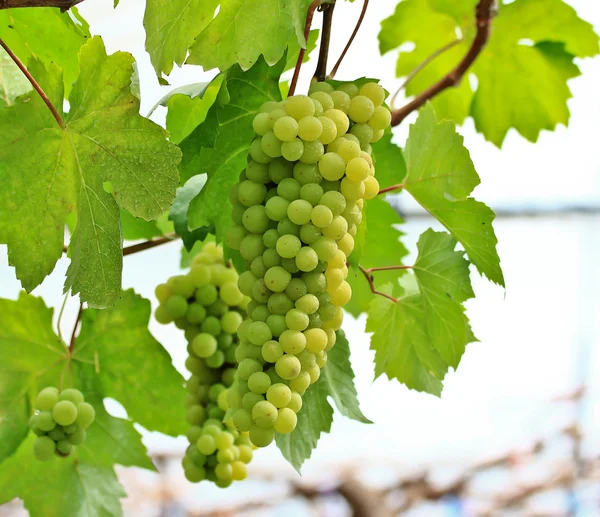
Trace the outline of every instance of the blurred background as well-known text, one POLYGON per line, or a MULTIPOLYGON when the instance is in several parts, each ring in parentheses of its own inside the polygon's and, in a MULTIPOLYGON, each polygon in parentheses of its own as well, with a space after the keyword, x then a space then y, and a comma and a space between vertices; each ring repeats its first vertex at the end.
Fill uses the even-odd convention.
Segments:
MULTIPOLYGON (((275 447, 258 451, 250 467, 250 479, 223 491, 208 484, 190 485, 178 464, 187 442, 140 430, 161 474, 133 469, 118 470, 129 496, 123 503, 127 516, 332 516, 482 516, 600 516, 600 194, 600 156, 598 152, 600 57, 579 62, 583 75, 571 81, 570 126, 543 133, 535 146, 511 131, 501 151, 477 134, 470 119, 460 130, 483 182, 473 194, 498 212, 495 224, 507 290, 494 286, 471 272, 477 298, 468 302, 468 314, 480 343, 470 345, 457 372, 448 374, 441 399, 415 392, 382 377, 373 382, 373 363, 363 319, 347 318, 343 326, 351 340, 352 359, 361 406, 374 425, 363 425, 337 415, 330 435, 324 435, 300 477, 282 458, 275 447)), ((143 1, 122 0, 116 10, 112 0, 88 0, 79 7, 94 33, 102 35, 109 51, 126 50, 136 56, 140 75, 143 115, 174 86, 209 80, 215 74, 193 66, 174 70, 169 88, 159 85, 144 48, 143 1)), ((392 13, 397 0, 379 0, 373 4, 337 78, 380 77, 387 90, 394 91, 402 81, 394 77, 396 53, 378 57, 377 36, 380 21, 392 13)), ((154 302, 154 285, 179 272, 180 243, 173 243, 125 258, 123 288, 132 288, 154 302)), ((390 199, 406 219, 404 241, 413 254, 418 235, 436 222, 403 194, 390 199)), ((358 17, 362 2, 341 2, 336 9, 330 62, 336 60, 358 17)), ((151 330, 171 354, 182 373, 186 345, 180 330, 151 323, 151 330)), ((60 260, 54 273, 34 293, 59 309, 67 259, 60 260)), ((5 246, 0 246, 0 297, 17 298, 20 287, 8 263, 5 246)), ((600 32, 600 3, 587 0, 567 1, 600 32)), ((0 517, 26 515, 17 501, 0 507, 0 517)), ((70 300, 63 321, 67 333, 75 320, 78 301, 70 300)), ((305 91, 314 69, 314 60, 304 65, 298 92, 305 91)), ((402 146, 414 116, 395 131, 395 141, 402 146)), ((126 416, 123 408, 109 400, 108 410, 117 416, 126 416)), ((164 124, 165 111, 161 106, 152 117, 164 124)))

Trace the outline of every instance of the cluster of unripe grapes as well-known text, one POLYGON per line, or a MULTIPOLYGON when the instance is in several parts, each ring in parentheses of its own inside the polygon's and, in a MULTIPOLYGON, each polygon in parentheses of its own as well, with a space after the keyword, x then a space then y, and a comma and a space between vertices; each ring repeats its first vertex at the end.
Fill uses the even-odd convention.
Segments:
POLYGON ((161 304, 156 311, 156 319, 164 324, 173 321, 178 327, 185 330, 185 336, 188 342, 188 357, 185 364, 191 375, 186 384, 186 417, 189 424, 187 436, 190 443, 182 462, 186 478, 193 483, 207 479, 222 487, 227 487, 235 480, 244 480, 247 476, 247 464, 252 460, 253 450, 247 434, 240 433, 232 424, 223 422, 227 409, 227 389, 233 383, 237 365, 236 356, 237 337, 236 333, 243 320, 242 314, 249 300, 240 291, 237 284, 238 275, 234 268, 224 265, 222 249, 209 241, 193 260, 190 271, 185 275, 174 276, 156 288, 156 295, 161 304))
POLYGON ((226 243, 238 251, 246 262, 238 283, 241 293, 251 298, 246 309, 247 317, 238 329, 239 345, 235 352, 239 365, 235 381, 227 396, 228 406, 234 410, 233 423, 239 431, 248 432, 253 444, 260 447, 270 444, 276 432, 286 434, 294 430, 304 393, 319 377, 343 320, 342 308, 351 298, 351 288, 347 281, 347 258, 353 250, 357 227, 361 221, 364 201, 375 197, 379 191, 371 156, 371 143, 380 139, 391 120, 390 112, 383 104, 386 92, 377 83, 367 83, 360 88, 350 83, 335 88, 327 83, 314 83, 309 96, 297 95, 280 102, 266 102, 252 121, 256 136, 251 145, 247 167, 230 192, 234 225, 226 233, 226 243))
POLYGON ((83 394, 77 389, 67 389, 60 391, 54 387, 46 387, 39 392, 36 401, 36 411, 29 421, 29 426, 37 436, 33 448, 34 456, 41 461, 47 461, 56 455, 62 457, 68 457, 75 446, 80 445, 86 437, 86 429, 92 424, 95 418, 95 410, 90 404, 85 402, 83 394))

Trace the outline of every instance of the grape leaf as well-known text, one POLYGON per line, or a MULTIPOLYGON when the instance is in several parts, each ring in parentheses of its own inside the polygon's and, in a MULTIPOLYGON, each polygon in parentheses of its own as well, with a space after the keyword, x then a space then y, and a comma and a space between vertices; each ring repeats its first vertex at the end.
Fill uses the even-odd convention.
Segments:
POLYGON ((137 240, 141 239, 148 240, 163 234, 156 221, 146 221, 140 218, 135 217, 125 210, 121 208, 120 213, 121 224, 123 235, 123 239, 128 240, 137 240))
POLYGON ((5 503, 17 497, 22 499, 31 517, 61 517, 72 516, 115 517, 124 515, 119 500, 126 496, 112 468, 87 463, 76 459, 75 455, 65 458, 55 458, 46 462, 40 462, 33 456, 32 449, 35 437, 32 433, 27 440, 22 443, 16 454, 1 465, 2 473, 0 477, 0 503, 5 503))
POLYGON ((263 59, 259 59, 258 63, 245 73, 236 65, 227 72, 222 88, 227 94, 221 94, 209 111, 205 121, 196 128, 180 145, 183 153, 181 179, 185 182, 194 175, 207 173, 207 183, 198 196, 192 200, 188 213, 190 229, 214 224, 217 231, 217 240, 222 240, 225 231, 231 224, 231 206, 228 195, 230 189, 247 163, 247 155, 254 133, 252 126, 253 117, 264 102, 271 100, 281 101, 278 85, 279 77, 284 64, 283 60, 276 66, 270 68, 263 59))
MULTIPOLYGON (((351 269, 348 280, 352 288, 353 294, 351 299, 344 309, 356 317, 363 312, 367 312, 372 296, 370 287, 366 279, 358 267, 358 261, 364 268, 377 267, 382 267, 402 264, 402 260, 408 252, 400 240, 403 233, 396 227, 404 222, 395 209, 383 198, 380 196, 366 202, 361 225, 365 232, 364 241, 360 258, 356 259, 353 252, 350 256, 351 269)), ((396 285, 399 277, 403 274, 404 270, 377 271, 375 279, 380 284, 387 282, 391 282, 396 285)), ((375 170, 380 171, 379 161, 375 170)))
POLYGON ((415 124, 411 126, 404 152, 408 173, 404 182, 406 190, 453 234, 464 247, 470 260, 482 274, 497 284, 504 286, 504 279, 496 249, 497 239, 492 225, 495 215, 493 211, 484 204, 468 196, 480 181, 467 150, 463 144, 463 137, 458 134, 453 123, 449 121, 438 122, 433 107, 429 103, 421 112, 415 124))
POLYGON ((181 66, 186 58, 187 52, 194 39, 212 20, 216 9, 219 4, 219 0, 147 0, 144 18, 144 25, 146 32, 146 42, 145 47, 150 56, 152 64, 159 79, 163 74, 169 75, 173 68, 173 63, 181 66))
POLYGON ((424 313, 426 332, 442 358, 448 365, 456 369, 471 337, 471 331, 461 303, 474 296, 469 277, 469 263, 463 258, 464 252, 454 250, 457 243, 456 239, 446 232, 435 232, 431 228, 421 235, 417 245, 418 257, 413 268, 420 290, 424 313))
POLYGON ((188 219, 188 211, 191 200, 197 196, 206 183, 207 178, 207 174, 201 174, 191 177, 184 186, 177 189, 177 193, 170 210, 169 218, 174 221, 175 230, 181 237, 186 249, 190 252, 197 241, 203 241, 211 231, 215 230, 211 227, 202 227, 192 231, 189 230, 188 219))
MULTIPOLYGON (((130 91, 133 58, 128 54, 120 52, 107 57, 101 38, 95 37, 83 46, 80 54, 81 70, 70 96, 70 112, 65 117, 65 128, 61 129, 37 94, 33 92, 20 98, 16 104, 0 112, 0 129, 6 137, 0 145, 0 162, 11 165, 0 170, 0 180, 5 187, 0 194, 0 241, 8 244, 10 261, 23 285, 29 291, 39 284, 52 270, 57 260, 62 254, 65 218, 74 210, 77 214, 77 226, 70 242, 71 263, 67 273, 66 289, 70 288, 92 307, 112 306, 120 294, 122 259, 118 204, 134 215, 148 220, 157 218, 170 206, 178 181, 176 166, 180 158, 179 149, 165 140, 166 134, 162 128, 139 115, 139 101, 130 91), (104 190, 104 182, 111 182, 113 197, 104 190)), ((52 64, 48 71, 37 61, 30 68, 60 113, 63 104, 60 71, 52 64)))
POLYGON ((331 396, 338 410, 345 416, 363 423, 373 423, 365 417, 360 409, 354 384, 354 375, 350 362, 350 355, 349 344, 343 331, 338 331, 336 344, 328 353, 328 362, 321 371, 321 375, 317 382, 310 386, 303 396, 303 405, 298 415, 297 427, 288 435, 276 434, 276 443, 285 459, 299 472, 303 464, 312 454, 322 433, 329 433, 333 419, 333 409, 327 398, 331 396))
POLYGON ((35 57, 48 66, 52 63, 58 65, 64 72, 65 96, 70 93, 72 84, 77 78, 79 67, 77 56, 81 47, 90 36, 88 23, 79 16, 76 8, 72 8, 73 18, 67 13, 61 13, 58 8, 31 8, 11 9, 0 11, 0 37, 17 56, 25 63, 29 62, 30 58, 35 57))
POLYGON ((45 376, 54 372, 58 378, 60 371, 59 363, 63 362, 66 356, 66 348, 52 331, 52 309, 47 308, 41 299, 21 293, 18 301, 0 299, 0 462, 12 454, 28 433, 28 422, 37 392, 44 386, 45 376))
MULTIPOLYGON (((500 147, 509 129, 514 128, 530 141, 536 141, 542 129, 552 130, 560 123, 567 125, 569 118, 567 100, 572 96, 566 82, 580 72, 572 62, 574 57, 589 57, 599 53, 598 38, 591 25, 578 17, 574 9, 561 0, 516 0, 508 4, 501 5, 499 14, 494 21, 490 41, 478 58, 471 71, 478 79, 475 93, 466 78, 458 88, 446 90, 432 101, 441 118, 450 118, 460 123, 470 114, 474 119, 476 127, 489 140, 500 147), (508 105, 519 106, 519 110, 507 110, 499 107, 508 105), (548 52, 547 43, 556 44, 552 52, 548 52), (515 70, 520 78, 515 81, 515 70)), ((475 33, 474 1, 452 2, 445 0, 405 0, 398 5, 394 14, 383 22, 379 38, 382 54, 409 41, 415 45, 412 51, 400 53, 397 66, 397 76, 406 76, 435 52, 452 43, 460 33, 464 39, 436 57, 407 85, 407 94, 412 95, 418 94, 448 73, 465 55, 475 33)))
POLYGON ((301 466, 311 455, 317 444, 322 433, 329 433, 333 419, 333 409, 327 400, 329 393, 325 379, 322 375, 303 395, 303 405, 298 414, 297 427, 288 435, 276 434, 276 443, 285 459, 300 473, 301 466))
POLYGON ((303 34, 309 0, 221 0, 218 14, 196 38, 191 48, 186 63, 200 65, 206 70, 216 68, 226 70, 235 64, 239 65, 244 71, 254 66, 262 54, 267 64, 274 65, 282 58, 291 38, 296 38, 301 47, 306 45, 303 34))
POLYGON ((386 188, 401 183, 407 174, 406 165, 402 151, 397 145, 392 142, 392 133, 385 134, 378 142, 372 144, 374 161, 376 172, 376 176, 381 188, 386 188))
POLYGON ((174 436, 185 433, 186 425, 183 412, 185 391, 183 387, 183 379, 173 366, 169 355, 150 333, 148 327, 151 309, 149 301, 136 294, 131 290, 126 290, 113 308, 101 311, 91 309, 83 311, 81 332, 76 341, 73 353, 74 359, 80 361, 82 371, 95 378, 95 389, 105 396, 115 398, 124 406, 131 418, 146 428, 174 436))
POLYGON ((31 85, 16 65, 2 48, 0 48, 0 108, 12 105, 16 97, 30 90, 31 85))

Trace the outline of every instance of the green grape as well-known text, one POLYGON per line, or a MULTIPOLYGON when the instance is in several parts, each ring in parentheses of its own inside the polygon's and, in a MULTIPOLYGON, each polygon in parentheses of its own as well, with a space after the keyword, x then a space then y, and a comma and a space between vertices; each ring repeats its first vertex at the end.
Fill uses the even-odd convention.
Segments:
POLYGON ((346 175, 348 179, 354 182, 364 181, 369 175, 370 166, 369 166, 368 162, 361 157, 357 157, 350 160, 346 167, 346 175))
MULTIPOLYGON (((300 230, 300 239, 306 244, 310 245, 316 241, 321 235, 321 231, 318 227, 311 223, 303 225, 300 230)), ((312 218, 312 212, 311 214, 311 220, 312 218)))
MULTIPOLYGON (((171 289, 168 285, 164 284, 159 284, 155 289, 155 297, 158 299, 159 303, 163 303, 173 294, 171 289)), ((59 391, 54 388, 52 389, 56 390, 57 392, 59 391)))
POLYGON ((300 199, 296 199, 289 204, 287 211, 287 215, 291 222, 298 225, 302 225, 307 223, 311 220, 312 205, 307 201, 300 199))
POLYGON ((254 161, 264 164, 268 163, 273 159, 263 151, 262 142, 263 137, 258 137, 253 140, 250 147, 250 155, 254 161))
POLYGON ((253 128, 256 133, 261 136, 265 134, 269 129, 268 113, 264 112, 261 112, 254 117, 253 122, 253 128))
MULTIPOLYGON (((259 321, 255 321, 250 324, 248 331, 248 338, 251 343, 258 346, 262 346, 266 341, 272 340, 272 334, 269 327, 265 322, 259 321)), ((247 380, 246 378, 241 380, 247 380)))
POLYGON ((166 311, 172 319, 176 319, 184 317, 187 311, 188 307, 187 300, 183 296, 179 295, 172 295, 166 302, 164 306, 166 311))
POLYGON ((262 261, 267 270, 272 267, 281 265, 281 258, 277 253, 276 249, 266 249, 262 256, 262 261))
POLYGON ((288 285, 291 280, 291 274, 282 267, 280 266, 276 266, 271 268, 266 272, 265 277, 265 283, 270 290, 274 292, 283 292, 288 285))
MULTIPOLYGON (((327 290, 327 282, 325 276, 321 273, 315 271, 308 273, 304 273, 301 278, 305 282, 308 293, 316 295, 323 293, 327 290)), ((307 294, 306 292, 302 294, 307 294)))
MULTIPOLYGON (((311 216, 311 220, 313 225, 318 228, 324 228, 330 225, 333 220, 333 213, 330 208, 322 204, 319 204, 312 209, 311 216)), ((317 241, 315 239, 313 242, 317 241)), ((318 231, 321 233, 321 230, 318 231)), ((321 236, 319 235, 317 238, 321 236)))
POLYGON ((243 320, 241 314, 235 311, 229 311, 221 317, 221 326, 224 332, 231 334, 235 334, 243 320))
POLYGON ((298 270, 305 272, 313 271, 317 266, 319 260, 316 251, 309 247, 302 247, 296 256, 295 260, 298 270))
POLYGON ((304 200, 309 202, 313 207, 317 205, 320 199, 323 194, 323 189, 320 185, 313 182, 313 183, 304 184, 301 188, 300 193, 300 199, 304 200))
POLYGON ((287 407, 296 413, 298 413, 302 407, 302 399, 299 393, 296 392, 292 392, 292 395, 290 403, 285 407, 287 407))
MULTIPOLYGON (((306 284, 302 278, 292 278, 288 286, 285 291, 286 296, 292 301, 294 302, 304 295, 308 292, 306 284)), ((288 310, 289 310, 295 306, 292 302, 288 310)))
POLYGON ((232 481, 232 468, 230 463, 219 463, 215 468, 215 473, 218 479, 224 481, 232 481))
POLYGON ((215 437, 209 434, 204 434, 199 437, 196 443, 197 448, 203 455, 209 456, 213 454, 216 450, 216 442, 215 437))
POLYGON ((309 315, 315 313, 319 308, 319 299, 315 295, 311 294, 307 294, 296 300, 295 305, 296 309, 300 310, 309 315))
POLYGON ((218 384, 213 384, 209 389, 209 400, 215 402, 223 391, 225 391, 225 387, 223 384, 217 383, 218 384))
POLYGON ((340 188, 341 192, 348 201, 356 201, 360 199, 364 196, 365 192, 365 183, 361 181, 357 182, 353 182, 348 178, 344 178, 341 182, 340 188))
MULTIPOLYGON (((356 137, 360 146, 363 151, 368 148, 373 136, 373 128, 368 124, 356 124, 350 129, 350 133, 356 137)), ((369 120, 373 120, 373 118, 369 120)))
MULTIPOLYGON (((273 160, 269 165, 269 175, 271 179, 274 183, 279 184, 283 179, 292 177, 292 171, 293 165, 284 159, 279 158, 273 160)), ((282 151, 284 146, 282 144, 282 151)))
MULTIPOLYGON (((293 170, 294 177, 299 183, 300 185, 304 186, 312 184, 317 184, 322 181, 322 177, 316 164, 311 164, 299 162, 294 166, 294 172, 293 170)), ((302 187, 300 193, 300 198, 302 194, 302 187)))
POLYGON ((297 95, 288 98, 286 102, 285 108, 288 114, 296 120, 298 121, 305 117, 314 115, 315 109, 314 105, 310 98, 306 96, 302 95, 297 95))
POLYGON ((272 314, 279 315, 285 315, 287 311, 294 307, 293 301, 290 299, 286 293, 288 291, 281 293, 275 293, 269 297, 267 304, 269 309, 272 314))
POLYGON ((252 411, 253 407, 260 402, 264 400, 264 397, 260 394, 249 392, 243 396, 242 401, 242 407, 248 411, 252 411))
POLYGON ((92 405, 86 402, 82 402, 77 405, 77 412, 76 423, 84 429, 88 428, 92 424, 95 419, 95 411, 92 405))
POLYGON ((218 298, 218 293, 216 288, 212 285, 204 285, 206 286, 199 287, 196 291, 196 300, 200 303, 205 306, 209 306, 216 302, 218 298))
POLYGON ((325 193, 331 191, 337 191, 339 190, 340 182, 338 181, 331 181, 325 180, 320 184, 323 188, 325 193))
POLYGON ((283 116, 276 121, 273 127, 273 131, 276 137, 280 140, 284 142, 291 141, 297 137, 299 133, 299 125, 297 121, 293 118, 289 116, 283 116))
POLYGON ((254 161, 250 161, 246 168, 246 176, 248 180, 258 183, 266 184, 270 182, 269 171, 269 166, 266 164, 262 164, 254 161))
POLYGON ((344 197, 340 192, 333 190, 324 193, 320 201, 320 204, 327 206, 335 217, 342 214, 346 207, 346 201, 344 197))
MULTIPOLYGON (((207 285, 211 282, 212 277, 212 273, 210 268, 200 264, 193 264, 189 273, 188 272, 188 276, 194 287, 197 288, 207 285)), ((243 214, 245 210, 243 206, 238 204, 239 205, 235 205, 240 208, 243 214)), ((240 222, 241 225, 241 219, 240 222)))
POLYGON ((287 408, 279 409, 277 418, 274 424, 274 428, 276 432, 283 434, 287 434, 293 431, 297 424, 297 417, 295 412, 287 408))
POLYGON ((322 105, 319 101, 315 99, 311 99, 315 107, 314 117, 318 118, 319 117, 323 115, 324 110, 322 105))
POLYGON ((307 369, 307 373, 309 374, 310 378, 310 383, 313 384, 319 379, 320 375, 320 370, 319 366, 315 364, 315 365, 307 369))
POLYGON ((186 315, 187 320, 191 323, 196 325, 202 323, 206 317, 207 312, 205 308, 202 304, 197 303, 193 303, 188 306, 188 309, 186 315))
POLYGON ((243 219, 243 226, 249 231, 253 233, 264 233, 269 227, 270 220, 263 205, 255 205, 250 207, 244 212, 243 219))
POLYGON ((203 431, 201 427, 197 426, 192 426, 190 427, 189 427, 186 433, 187 440, 191 443, 196 443, 197 440, 203 435, 203 431))
POLYGON ((282 235, 277 242, 276 249, 279 254, 282 258, 294 258, 302 246, 300 239, 294 235, 282 235))
POLYGON ((255 446, 260 447, 266 447, 273 441, 274 437, 274 432, 273 428, 264 428, 257 425, 253 425, 250 429, 249 433, 250 439, 255 446))
POLYGON ((300 232, 300 226, 292 222, 287 217, 279 222, 277 226, 277 230, 280 236, 289 234, 298 237, 300 232))
POLYGON ((54 387, 47 387, 42 389, 38 395, 36 401, 36 408, 42 411, 48 411, 52 410, 53 406, 58 402, 59 398, 59 394, 58 390, 54 387))
POLYGON ((283 350, 279 342, 273 340, 269 340, 263 345, 261 350, 263 359, 270 363, 275 363, 283 354, 283 350))
POLYGON ((273 249, 275 248, 279 235, 278 231, 274 228, 270 228, 270 229, 266 231, 263 235, 263 243, 266 248, 273 249))
POLYGON ((266 214, 271 220, 275 221, 279 221, 283 220, 286 216, 288 207, 290 204, 290 202, 282 197, 276 196, 267 201, 265 208, 266 214))
POLYGON ((217 341, 214 336, 208 333, 201 333, 196 336, 192 342, 191 346, 194 354, 199 357, 204 358, 208 358, 216 352, 217 348, 217 341))
POLYGON ((187 276, 179 275, 169 279, 168 283, 172 290, 174 294, 182 296, 184 298, 188 298, 193 294, 194 290, 194 286, 190 280, 187 276))
POLYGON ((221 431, 216 435, 215 441, 216 445, 219 450, 223 450, 228 449, 234 446, 234 438, 232 434, 226 431, 221 431))
POLYGON ((33 449, 35 457, 40 461, 47 461, 51 459, 55 453, 56 449, 56 445, 54 441, 50 438, 46 436, 38 436, 34 443, 33 449))
POLYGON ((280 103, 276 101, 267 101, 261 105, 260 110, 259 108, 260 113, 266 113, 268 114, 274 110, 280 108, 280 103))
POLYGON ((245 271, 238 277, 238 286, 240 290, 243 294, 247 296, 251 296, 253 287, 257 279, 250 271, 245 271))
POLYGON ((327 280, 329 290, 334 290, 338 288, 344 280, 344 275, 342 269, 332 268, 328 268, 326 272, 325 271, 325 276, 327 280))
POLYGON ((338 180, 344 176, 345 172, 346 164, 343 158, 337 153, 328 151, 319 162, 319 170, 322 176, 326 180, 333 181, 338 180))
POLYGON ((252 297, 258 302, 262 304, 267 303, 271 294, 271 292, 266 285, 264 279, 257 279, 252 289, 252 297))
POLYGON ((251 412, 245 409, 241 408, 237 409, 233 415, 233 422, 236 428, 241 431, 245 432, 249 431, 253 423, 251 412))
POLYGON ((281 408, 287 406, 290 402, 292 397, 292 393, 290 389, 286 384, 281 383, 271 384, 266 393, 267 400, 277 408, 281 408))
POLYGON ((208 316, 201 325, 200 329, 202 333, 210 334, 216 337, 221 333, 221 327, 220 320, 213 316, 208 316))
POLYGON ((347 93, 338 90, 331 93, 331 98, 334 103, 334 108, 343 112, 347 114, 348 113, 351 101, 350 97, 347 93))
POLYGON ((334 108, 333 100, 329 94, 325 92, 315 92, 310 94, 310 98, 315 101, 319 102, 322 107, 324 111, 334 108))
POLYGON ((378 195, 379 191, 379 184, 376 178, 372 176, 368 176, 364 182, 365 191, 364 192, 364 198, 368 200, 372 199, 378 195))
POLYGON ((273 336, 278 337, 282 334, 281 333, 287 329, 285 322, 285 318, 284 315, 278 314, 271 314, 266 321, 271 329, 273 336))
POLYGON ((273 131, 269 131, 261 138, 261 147, 263 152, 270 158, 274 158, 281 157, 282 153, 281 152, 282 143, 281 140, 277 138, 273 131))
POLYGON ((352 133, 348 133, 345 135, 343 135, 343 139, 340 143, 340 145, 343 141, 344 140, 349 141, 354 143, 360 147, 360 142, 358 138, 353 134, 352 133))
POLYGON ((269 114, 268 121, 270 130, 271 129, 273 129, 275 124, 278 119, 287 115, 285 109, 281 108, 283 107, 278 106, 278 107, 272 110, 269 114))
MULTIPOLYGON (((268 268, 264 264, 262 256, 254 258, 250 265, 250 271, 258 278, 263 278, 268 268)), ((267 251, 269 250, 265 250, 265 252, 267 251)))
POLYGON ((277 419, 278 409, 268 401, 264 400, 257 403, 252 409, 252 417, 254 422, 259 426, 263 428, 271 428, 277 419))
POLYGON ((300 120, 297 125, 297 134, 302 140, 307 141, 315 141, 319 139, 322 133, 323 129, 322 124, 318 118, 313 116, 308 116, 300 120))
POLYGON ((344 237, 337 242, 338 248, 346 254, 346 256, 349 256, 352 252, 354 248, 354 241, 353 237, 348 234, 347 233, 344 237))
POLYGON ((294 355, 298 354, 304 350, 306 346, 306 339, 303 333, 295 329, 299 328, 304 331, 304 323, 308 324, 308 316, 297 309, 291 309, 286 316, 286 321, 290 330, 283 332, 279 339, 279 342, 282 348, 285 353, 294 355), (293 314, 289 316, 291 312, 293 314), (289 324, 291 322, 291 327, 289 324))
POLYGON ((348 283, 344 281, 331 295, 331 300, 334 305, 340 307, 348 303, 351 297, 352 291, 351 287, 348 283))
POLYGON ((293 379, 298 376, 301 370, 301 365, 299 359, 293 355, 285 354, 275 363, 276 372, 282 379, 289 380, 293 379))
POLYGON ((345 83, 338 86, 336 90, 344 92, 351 98, 355 96, 359 93, 359 89, 355 84, 351 83, 345 83))
POLYGON ((206 359, 206 364, 211 368, 215 369, 219 368, 223 365, 225 360, 225 356, 223 352, 219 350, 218 349, 215 353, 206 359))
POLYGON ((205 468, 201 466, 195 465, 190 465, 186 467, 188 468, 184 468, 184 474, 187 480, 193 483, 197 483, 206 479, 207 474, 205 468))
POLYGON ((304 395, 311 383, 311 378, 310 374, 306 371, 302 371, 295 379, 291 380, 289 385, 291 390, 300 394, 300 395, 304 395))
POLYGON ((348 116, 342 111, 335 109, 331 109, 324 112, 324 116, 330 118, 334 123, 336 125, 337 133, 340 136, 345 134, 349 130, 350 122, 348 116))
POLYGON ((375 107, 373 101, 368 97, 359 94, 351 100, 349 111, 348 113, 350 118, 355 122, 360 123, 367 123, 372 116, 373 116, 375 107))
POLYGON ((82 444, 86 437, 86 432, 85 430, 81 428, 77 428, 74 432, 67 435, 66 439, 72 444, 76 446, 82 444))
POLYGON ((385 96, 385 91, 381 86, 373 82, 369 82, 371 83, 367 83, 360 88, 360 95, 368 97, 372 101, 375 106, 380 106, 384 102, 385 96))
POLYGON ((343 216, 339 215, 334 217, 330 225, 329 225, 321 230, 324 236, 334 240, 339 240, 347 233, 348 229, 348 224, 346 220, 343 216))
POLYGON ((240 183, 238 187, 238 197, 241 204, 248 207, 261 204, 264 200, 267 193, 267 189, 265 185, 248 180, 245 180, 240 183))
POLYGON ((265 248, 262 240, 262 236, 255 234, 249 234, 242 240, 240 248, 240 253, 244 259, 250 261, 259 256, 264 252, 265 248))
POLYGON ((291 274, 296 274, 299 270, 296 264, 295 259, 296 258, 283 258, 282 261, 282 267, 291 274))
POLYGON ((301 185, 296 179, 292 178, 285 178, 278 184, 277 191, 278 195, 290 202, 295 200, 299 198, 300 194, 301 185))
POLYGON ((311 352, 315 354, 319 353, 325 350, 328 342, 327 334, 322 329, 318 328, 313 328, 305 331, 304 333, 306 340, 306 349, 311 352))
POLYGON ((48 437, 57 442, 60 440, 66 439, 66 433, 61 429, 57 427, 48 433, 48 437))
POLYGON ((248 233, 246 229, 243 225, 234 225, 227 229, 225 236, 225 240, 228 246, 235 250, 239 250, 241 246, 241 242, 248 233))
POLYGON ((338 128, 335 122, 330 118, 325 116, 321 116, 317 118, 321 124, 322 130, 319 140, 323 145, 327 145, 335 141, 338 136, 338 128))
POLYGON ((304 143, 298 138, 294 138, 293 140, 289 141, 283 143, 281 147, 281 151, 283 158, 290 162, 294 162, 300 159, 304 152, 304 143))
POLYGON ((206 418, 206 411, 203 405, 193 405, 187 409, 186 414, 186 418, 187 422, 191 425, 199 425, 203 424, 206 418))
POLYGON ((63 426, 67 426, 72 424, 76 421, 77 415, 77 407, 71 401, 67 400, 62 400, 55 404, 52 410, 52 417, 56 423, 63 426))
POLYGON ((321 92, 330 93, 334 91, 334 87, 330 84, 326 82, 316 82, 312 83, 309 89, 309 93, 312 94, 317 92, 321 92))
POLYGON ((235 461, 231 464, 232 472, 232 479, 238 481, 243 480, 247 478, 248 474, 247 468, 244 462, 240 461, 235 461))
POLYGON ((328 262, 335 254, 338 248, 336 241, 328 237, 322 236, 314 242, 311 246, 317 254, 320 261, 328 262))
POLYGON ((319 312, 323 320, 327 321, 330 320, 335 317, 337 309, 336 310, 336 306, 329 302, 321 305, 319 312))
POLYGON ((314 164, 318 163, 320 159, 324 156, 324 146, 320 141, 316 140, 314 141, 304 141, 304 150, 302 156, 300 157, 300 161, 307 164, 314 164))
MULTIPOLYGON (((315 364, 316 364, 316 355, 312 352, 306 349, 304 349, 298 356, 299 361, 300 359, 301 365, 303 370, 315 364)), ((299 390, 294 390, 297 391, 299 390)))
MULTIPOLYGON (((231 305, 231 307, 240 305, 244 301, 244 296, 239 289, 236 281, 224 282, 220 287, 219 295, 223 305, 221 310, 227 310, 226 307, 231 305)), ((215 303, 210 306, 214 307, 215 303)))
POLYGON ((340 143, 337 149, 337 153, 341 156, 346 163, 355 158, 359 158, 361 151, 360 145, 357 143, 347 139, 343 139, 340 143))
MULTIPOLYGON (((262 366, 258 361, 248 358, 241 361, 238 367, 238 376, 240 380, 247 381, 253 373, 262 371, 262 366)), ((261 323, 260 321, 256 323, 261 323)))

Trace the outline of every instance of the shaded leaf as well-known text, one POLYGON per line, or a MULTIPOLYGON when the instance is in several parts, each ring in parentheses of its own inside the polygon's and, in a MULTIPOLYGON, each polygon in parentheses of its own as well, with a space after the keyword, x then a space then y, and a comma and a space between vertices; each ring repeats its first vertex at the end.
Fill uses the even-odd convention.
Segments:
POLYGON ((188 211, 191 200, 195 198, 206 184, 207 174, 200 174, 190 178, 184 186, 177 189, 176 196, 171 207, 169 217, 174 223, 175 231, 180 235, 187 250, 191 250, 197 241, 203 241, 212 230, 210 227, 202 227, 192 231, 189 230, 188 217, 188 211))

